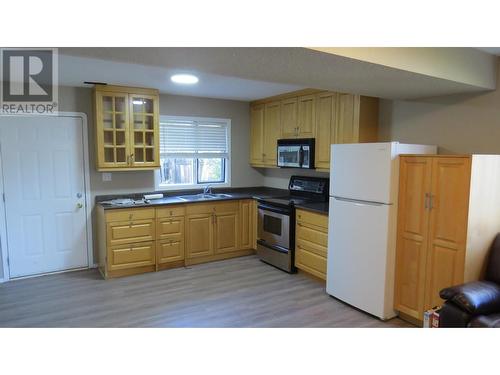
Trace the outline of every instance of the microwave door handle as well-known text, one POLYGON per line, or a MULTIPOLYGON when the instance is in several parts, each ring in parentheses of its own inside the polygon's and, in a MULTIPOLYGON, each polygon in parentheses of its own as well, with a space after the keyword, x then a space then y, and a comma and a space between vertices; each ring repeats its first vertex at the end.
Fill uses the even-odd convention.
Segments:
POLYGON ((299 167, 302 167, 304 162, 304 151, 302 145, 299 150, 299 167))

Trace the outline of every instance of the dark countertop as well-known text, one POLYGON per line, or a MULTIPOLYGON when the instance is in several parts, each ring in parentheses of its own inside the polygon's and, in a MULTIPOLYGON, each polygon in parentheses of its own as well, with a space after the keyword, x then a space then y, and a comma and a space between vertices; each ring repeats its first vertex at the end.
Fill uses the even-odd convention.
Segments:
POLYGON ((96 196, 96 204, 100 205, 105 209, 116 209, 138 207, 150 207, 167 205, 172 204, 176 204, 197 203, 227 200, 255 199, 260 198, 267 198, 283 196, 288 194, 288 190, 265 187, 234 188, 214 188, 212 193, 218 193, 231 194, 231 197, 224 197, 213 199, 207 199, 196 201, 184 201, 176 197, 179 196, 201 193, 200 189, 192 190, 168 191, 149 192, 113 195, 106 195, 96 196), (114 199, 128 198, 136 200, 140 200, 146 194, 154 194, 159 193, 164 194, 164 198, 152 200, 148 203, 142 203, 126 205, 114 205, 102 203, 114 199))
POLYGON ((317 202, 313 203, 308 203, 298 204, 294 207, 307 210, 322 214, 324 214, 328 215, 329 211, 329 202, 317 202))

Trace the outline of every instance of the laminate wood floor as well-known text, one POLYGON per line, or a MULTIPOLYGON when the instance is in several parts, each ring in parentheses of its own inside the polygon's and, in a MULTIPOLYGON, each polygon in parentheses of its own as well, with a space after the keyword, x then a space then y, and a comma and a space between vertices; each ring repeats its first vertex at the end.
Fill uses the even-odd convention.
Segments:
POLYGON ((261 262, 254 256, 240 258, 104 281, 96 269, 38 277, 0 284, 0 327, 7 327, 409 327, 410 325, 397 318, 384 322, 351 307, 327 295, 324 284, 304 274, 289 275, 261 262))

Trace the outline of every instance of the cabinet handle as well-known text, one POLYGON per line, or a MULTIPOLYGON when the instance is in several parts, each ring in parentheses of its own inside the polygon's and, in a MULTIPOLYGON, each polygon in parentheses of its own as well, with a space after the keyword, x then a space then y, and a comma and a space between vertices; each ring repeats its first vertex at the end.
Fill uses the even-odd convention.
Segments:
POLYGON ((134 162, 134 154, 131 154, 130 157, 131 164, 135 163, 134 162))
POLYGON ((127 155, 127 165, 130 165, 130 155, 127 155))
POLYGON ((433 194, 429 194, 429 210, 432 210, 434 207, 434 196, 433 194))
POLYGON ((429 201, 428 203, 429 197, 429 193, 426 192, 425 195, 424 204, 424 208, 427 209, 429 208, 429 201))

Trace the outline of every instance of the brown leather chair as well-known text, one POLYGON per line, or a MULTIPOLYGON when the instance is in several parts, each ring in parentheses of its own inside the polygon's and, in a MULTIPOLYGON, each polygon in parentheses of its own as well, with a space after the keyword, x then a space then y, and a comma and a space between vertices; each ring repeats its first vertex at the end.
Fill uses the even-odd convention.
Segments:
POLYGON ((440 291, 440 297, 446 301, 443 306, 440 312, 440 327, 493 327, 500 328, 500 232, 495 238, 490 249, 485 276, 485 280, 466 283, 461 285, 446 288, 440 291))

